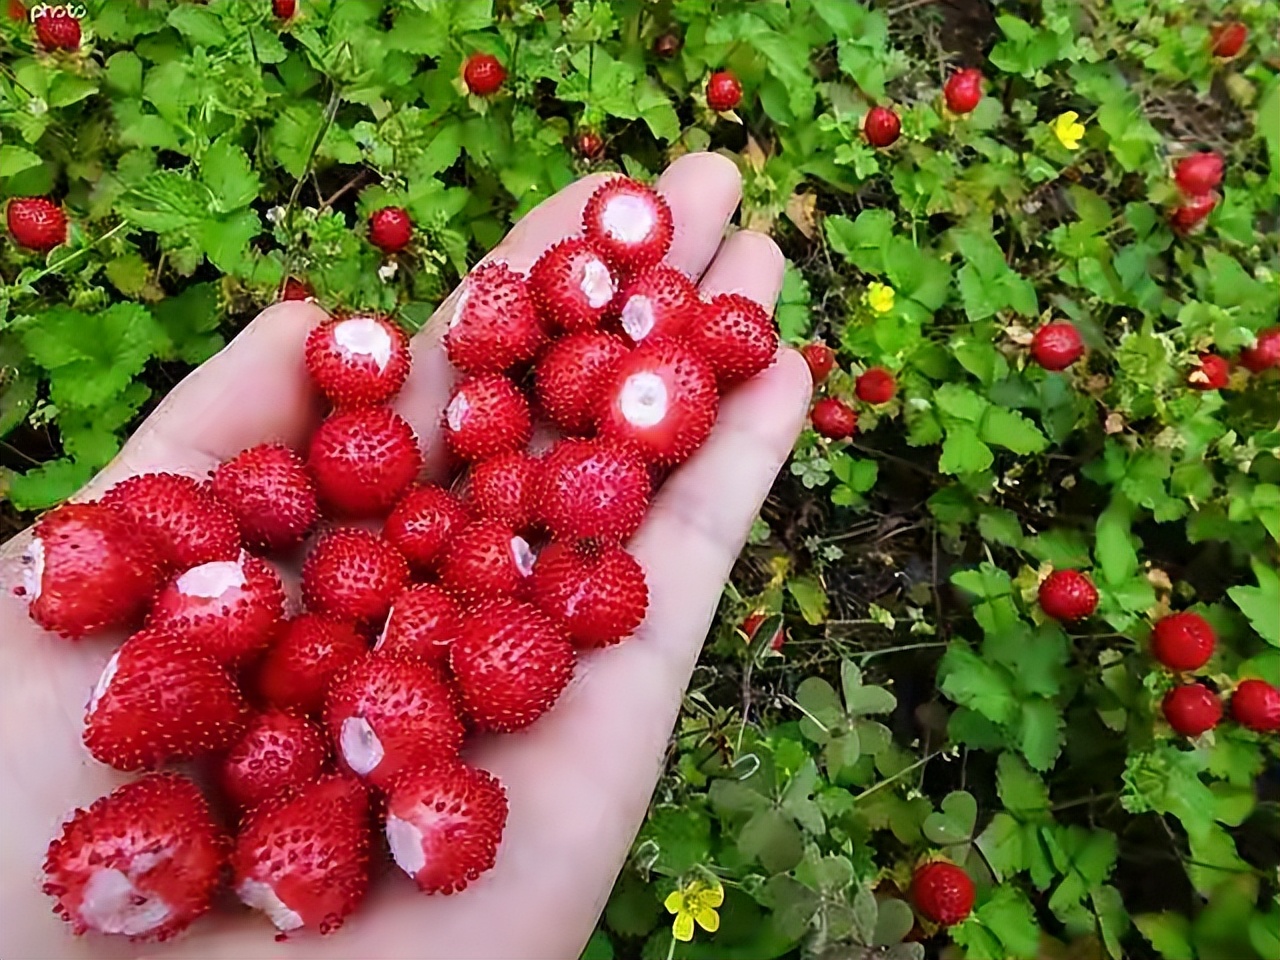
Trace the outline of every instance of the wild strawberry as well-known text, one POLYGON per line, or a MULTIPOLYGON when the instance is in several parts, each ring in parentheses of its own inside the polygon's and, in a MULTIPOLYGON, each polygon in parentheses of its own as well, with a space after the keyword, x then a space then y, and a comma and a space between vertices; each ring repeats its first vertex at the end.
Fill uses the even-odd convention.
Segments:
POLYGON ((684 332, 683 339, 692 350, 704 359, 715 373, 720 390, 724 391, 756 375, 772 363, 778 348, 778 335, 770 316, 757 302, 738 294, 721 294, 713 298, 684 332))
POLYGON ((418 484, 411 487, 393 508, 384 525, 383 535, 406 559, 419 572, 428 572, 434 569, 442 555, 442 551, 450 538, 470 521, 470 514, 458 498, 449 492, 430 484, 418 484))
POLYGON ((71 15, 70 8, 63 6, 52 6, 38 12, 34 19, 36 37, 44 49, 75 51, 80 47, 82 36, 81 26, 78 19, 71 15))
POLYGON ((733 110, 741 103, 743 91, 741 83, 733 72, 728 70, 712 72, 708 80, 706 88, 706 97, 708 105, 713 111, 724 112, 733 110))
POLYGON ((1176 733, 1189 738, 1195 738, 1217 726, 1223 714, 1222 704, 1219 696, 1201 683, 1190 683, 1170 689, 1162 701, 1162 711, 1167 721, 1176 733))
POLYGON ((73 927, 76 934, 88 932, 129 936, 132 940, 165 940, 180 932, 209 910, 227 858, 229 841, 217 825, 200 790, 188 778, 171 773, 149 774, 95 800, 87 809, 78 809, 63 824, 59 835, 49 843, 43 867, 43 891, 55 900, 54 912, 73 927))
POLYGON ((893 374, 883 367, 870 367, 855 380, 855 392, 858 398, 864 402, 875 405, 887 403, 892 399, 896 392, 896 384, 893 374))
POLYGON ((156 593, 162 578, 161 564, 151 540, 117 508, 95 503, 65 504, 42 516, 36 523, 22 559, 22 583, 14 592, 28 601, 30 617, 44 629, 71 638, 131 624, 138 620, 156 593))
POLYGON ((243 809, 251 808, 293 786, 299 786, 314 779, 321 773, 328 755, 328 747, 322 731, 308 720, 276 710, 268 710, 251 716, 242 734, 219 763, 218 779, 224 793, 232 803, 243 809))
POLYGON ((673 222, 670 208, 665 200, 652 189, 628 177, 614 177, 602 184, 588 199, 583 216, 583 230, 588 240, 621 272, 630 274, 660 262, 670 247, 673 234, 673 222))
POLYGON ((587 160, 594 160, 603 154, 605 146, 604 140, 598 132, 589 129, 578 132, 575 142, 575 149, 579 156, 587 160))
MULTIPOLYGON (((754 639, 756 632, 769 617, 769 613, 765 611, 756 611, 745 618, 742 625, 742 629, 749 643, 754 639)), ((787 640, 786 630, 780 626, 770 643, 770 648, 776 652, 781 652, 787 640)))
POLYGON ((280 576, 269 562, 242 552, 237 559, 211 562, 186 570, 171 581, 158 595, 147 620, 148 627, 164 632, 180 635, 202 653, 223 665, 238 666, 256 657, 271 641, 283 616, 285 596, 280 576))
POLYGON ((976 108, 983 95, 983 76, 980 70, 973 68, 966 68, 953 73, 944 84, 944 96, 948 109, 957 114, 968 114, 976 108))
POLYGON ((1084 345, 1077 329, 1070 321, 1053 321, 1038 328, 1033 336, 1031 347, 1031 354, 1034 361, 1044 369, 1052 371, 1061 371, 1070 366, 1083 355, 1084 345))
POLYGON ((321 712, 332 679, 348 665, 361 658, 368 651, 368 643, 358 632, 352 622, 336 620, 308 612, 285 623, 258 666, 255 681, 257 694, 265 704, 294 714, 314 716, 321 712))
POLYGON ((463 630, 450 649, 450 667, 461 691, 465 712, 481 729, 508 733, 529 725, 551 707, 572 676, 575 660, 574 650, 562 626, 531 605, 504 597, 474 609, 464 621, 463 630))
POLYGON ((1261 733, 1268 733, 1280 730, 1280 689, 1262 680, 1256 679, 1245 679, 1238 684, 1231 698, 1230 705, 1232 717, 1240 724, 1248 729, 1261 733))
POLYGON ((495 520, 521 533, 529 529, 536 523, 542 464, 539 459, 520 450, 499 455, 473 465, 468 476, 465 501, 475 517, 495 520))
POLYGON ((1270 368, 1280 368, 1280 325, 1258 332, 1253 346, 1240 351, 1240 363, 1253 374, 1259 374, 1270 368))
POLYGON ((208 485, 185 476, 165 473, 135 475, 115 485, 103 497, 101 503, 119 509, 139 529, 149 536, 163 562, 170 567, 182 570, 210 561, 235 559, 240 554, 240 536, 235 518, 211 493, 208 485))
POLYGON ((23 0, 8 0, 6 11, 8 18, 13 21, 21 22, 28 20, 28 12, 23 0))
POLYGON ((546 340, 546 334, 531 297, 525 278, 502 263, 480 264, 463 282, 444 341, 448 357, 455 368, 467 373, 501 373, 516 365, 533 359, 546 340))
POLYGON ((1240 54, 1243 49, 1248 37, 1248 29, 1244 23, 1237 21, 1233 21, 1228 23, 1216 25, 1211 33, 1212 52, 1214 56, 1224 58, 1232 58, 1240 54))
POLYGON ((278 298, 282 301, 304 301, 314 298, 314 290, 305 280, 290 275, 285 279, 278 298))
POLYGON ((390 788, 387 803, 386 836, 393 859, 426 893, 455 894, 494 866, 508 812, 506 793, 500 782, 485 771, 455 762, 425 765, 408 769, 396 777, 390 788))
POLYGON ((810 418, 816 432, 830 440, 842 440, 850 438, 855 434, 857 426, 857 414, 850 406, 837 398, 828 397, 816 401, 810 413, 810 418))
POLYGON ((567 335, 555 341, 536 367, 535 395, 542 409, 553 422, 569 435, 585 435, 593 429, 597 415, 599 384, 617 362, 628 352, 625 343, 616 335, 593 331, 567 335))
POLYGON ((1222 357, 1212 353, 1201 353, 1199 357, 1199 363, 1188 375, 1188 384, 1194 389, 1205 391, 1219 390, 1227 386, 1229 382, 1231 369, 1229 361, 1222 357))
POLYGON ((673 465, 684 461, 707 439, 714 424, 718 408, 715 374, 705 361, 683 342, 667 338, 651 338, 625 356, 615 365, 604 383, 599 425, 599 436, 617 443, 633 445, 647 463, 673 465))
POLYGON ((478 602, 492 597, 512 595, 520 591, 534 564, 534 555, 528 543, 510 527, 493 520, 477 520, 462 529, 451 541, 439 567, 440 583, 445 589, 465 603, 478 602))
POLYGON ((661 34, 655 38, 652 48, 655 55, 662 59, 672 59, 678 54, 683 45, 683 39, 677 34, 669 31, 661 34))
POLYGON ((409 571, 405 559, 382 537, 361 528, 344 527, 335 529, 320 538, 305 560, 302 571, 302 591, 308 610, 338 619, 370 623, 384 620, 393 598, 409 580, 409 571))
POLYGON ((529 406, 523 394, 510 379, 498 374, 479 374, 465 380, 456 387, 443 416, 445 440, 450 450, 459 458, 469 461, 483 460, 501 453, 523 450, 529 442, 532 428, 529 406))
POLYGON ((1224 168, 1223 158, 1217 152, 1205 151, 1180 158, 1174 168, 1174 178, 1179 189, 1189 197, 1201 196, 1213 192, 1222 181, 1224 168))
POLYGON ((875 106, 870 109, 864 118, 863 127, 863 132, 869 144, 875 147, 882 148, 890 146, 899 138, 901 130, 901 122, 897 112, 882 106, 875 106))
POLYGON ((569 333, 597 328, 608 311, 617 291, 617 283, 603 253, 585 238, 572 237, 553 244, 530 269, 529 282, 534 301, 544 321, 552 327, 569 333))
POLYGON ((598 440, 561 440, 543 460, 541 499, 542 521, 557 538, 568 540, 591 538, 607 542, 625 541, 638 529, 647 509, 651 483, 644 463, 626 446, 598 440))
POLYGON ((273 14, 278 18, 284 20, 290 19, 296 14, 297 0, 272 0, 273 14))
POLYGON ((1169 215, 1170 225, 1178 234, 1185 235, 1207 218, 1215 207, 1219 198, 1215 192, 1188 198, 1181 204, 1173 209, 1169 215))
POLYGON ((394 254, 406 248, 412 240, 413 224, 409 214, 403 207, 388 206, 375 211, 369 216, 368 225, 370 242, 385 253, 394 254))
POLYGON ((579 647, 604 647, 633 634, 643 621, 648 603, 648 590, 643 570, 633 556, 617 546, 581 547, 558 542, 548 546, 539 554, 530 582, 530 598, 547 614, 563 623, 572 641, 579 647))
MULTIPOLYGON (((7 227, 16 245, 40 252, 46 252, 66 242, 67 234, 67 217, 60 206, 43 197, 29 198, 16 198, 10 201, 7 208, 7 227)), ((42 17, 36 22, 43 22, 46 18, 42 17)))
POLYGON ((1038 598, 1041 609, 1049 617, 1060 622, 1073 622, 1085 619, 1093 614, 1099 601, 1098 591, 1087 575, 1075 570, 1055 570, 1042 581, 1038 589, 1038 598))
POLYGON ((1214 651, 1216 640, 1215 632, 1208 622, 1198 614, 1184 611, 1165 616, 1156 623, 1151 634, 1152 653, 1159 662, 1171 670, 1180 671, 1190 671, 1198 669, 1208 662, 1214 651))
POLYGON ((110 658, 97 682, 86 709, 83 739, 90 753, 100 761, 123 771, 150 768, 173 761, 185 760, 228 747, 244 728, 248 709, 231 675, 182 637, 148 629, 132 635, 110 658))
POLYGON ((411 360, 408 339, 400 328, 384 317, 368 315, 355 315, 328 321, 313 329, 307 339, 305 349, 306 364, 313 383, 337 407, 356 407, 383 403, 399 391, 409 373, 411 360))
POLYGON ((453 703, 451 691, 436 668, 421 661, 371 654, 354 663, 335 679, 326 698, 325 723, 342 766, 384 791, 393 777, 402 770, 428 762, 456 759, 463 740, 464 730, 453 703))
POLYGON ((835 353, 829 346, 820 342, 813 342, 803 346, 800 352, 810 370, 812 382, 816 386, 824 383, 837 364, 835 353))
POLYGON ((318 510, 314 485, 301 458, 290 448, 281 444, 261 444, 243 451, 217 468, 212 476, 212 492, 229 509, 238 523, 241 535, 248 546, 274 551, 284 550, 300 543, 316 522, 318 510))
POLYGON ((460 632, 462 612, 453 598, 441 588, 432 584, 416 584, 405 588, 392 603, 385 625, 374 647, 375 652, 387 657, 417 659, 442 667, 447 659, 449 646, 460 632))
POLYGON ((467 58, 464 67, 464 80, 470 92, 477 96, 486 97, 498 92, 505 80, 508 73, 496 56, 485 53, 476 53, 467 58))
POLYGON ((242 821, 231 859, 234 889, 242 902, 266 914, 278 930, 286 933, 303 928, 316 929, 323 934, 332 933, 363 900, 369 883, 369 797, 360 783, 344 775, 330 775, 287 790, 251 810, 242 821))
POLYGON ((622 331, 634 345, 650 337, 677 337, 683 334, 687 326, 695 320, 702 305, 696 287, 686 274, 670 265, 658 263, 635 275, 620 291, 613 307, 619 314, 622 331))
POLYGON ((414 430, 405 419, 387 407, 370 407, 335 412, 322 422, 313 435, 308 457, 308 465, 314 477, 320 500, 338 513, 352 517, 373 516, 386 513, 408 488, 423 467, 423 459, 414 430))
POLYGON ((920 914, 930 921, 945 926, 958 924, 970 915, 975 899, 975 888, 967 872, 959 866, 948 861, 936 860, 918 867, 913 874, 910 889, 911 898, 920 914))

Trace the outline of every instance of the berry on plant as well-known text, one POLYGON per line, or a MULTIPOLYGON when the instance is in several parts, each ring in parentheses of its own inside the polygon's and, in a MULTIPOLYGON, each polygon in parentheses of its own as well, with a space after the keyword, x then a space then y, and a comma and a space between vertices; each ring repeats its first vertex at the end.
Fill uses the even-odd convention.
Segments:
POLYGON ((527 531, 535 525, 538 511, 539 485, 542 469, 540 460, 521 450, 498 455, 476 464, 471 468, 467 482, 465 501, 474 517, 495 520, 519 532, 527 531))
POLYGON ((530 582, 529 596, 545 613, 563 623, 572 641, 579 647, 601 647, 615 643, 634 633, 643 621, 648 603, 648 590, 643 570, 632 555, 617 546, 583 547, 555 541, 539 554, 530 582))
POLYGON ((1233 693, 1230 701, 1231 715, 1237 722, 1248 729, 1261 733, 1268 733, 1280 730, 1280 689, 1262 680, 1256 679, 1247 679, 1240 682, 1233 693))
POLYGON ((368 644, 356 629, 353 621, 336 620, 316 613, 305 613, 285 623, 258 666, 254 684, 257 694, 265 704, 296 714, 314 717, 322 711, 327 693, 334 676, 367 652, 368 644))
MULTIPOLYGON (((753 640, 756 632, 768 617, 769 613, 765 611, 756 611, 745 618, 742 624, 742 629, 749 642, 753 640)), ((787 637, 786 631, 780 626, 776 634, 770 642, 771 649, 776 652, 781 652, 786 643, 787 637)))
POLYGON ((272 4, 273 14, 278 18, 284 20, 290 19, 296 14, 297 0, 272 0, 272 4))
POLYGON ((1243 49, 1248 37, 1248 29, 1244 23, 1237 21, 1233 21, 1223 24, 1216 25, 1213 29, 1211 34, 1212 52, 1214 56, 1224 58, 1232 58, 1240 54, 1243 49))
POLYGON ((217 780, 228 799, 241 809, 248 809, 281 793, 285 788, 304 784, 320 775, 328 756, 328 748, 322 731, 306 719, 275 710, 268 710, 251 716, 243 732, 219 763, 217 780))
POLYGON ((706 90, 706 97, 709 108, 718 112, 724 112, 733 110, 741 103, 743 91, 741 84, 737 77, 732 71, 723 70, 712 73, 708 80, 706 90))
POLYGON ((415 584, 406 588, 395 598, 382 631, 374 647, 374 651, 386 657, 416 659, 438 666, 443 666, 447 659, 449 646, 456 638, 460 630, 462 613, 454 599, 440 587, 433 584, 415 584))
POLYGON ((534 393, 543 412, 558 426, 570 435, 585 435, 594 428, 598 411, 599 385, 613 367, 629 351, 622 339, 612 334, 592 331, 563 336, 554 342, 541 359, 536 369, 534 393))
POLYGON ((700 312, 695 322, 687 327, 681 339, 713 369, 720 390, 724 391, 760 373, 772 363, 778 348, 778 335, 768 312, 756 301, 738 294, 727 293, 716 296, 700 312))
POLYGON ((951 926, 961 922, 969 916, 975 900, 975 888, 967 872, 956 864, 941 860, 935 860, 920 866, 913 874, 910 889, 911 898, 920 914, 930 921, 945 926, 951 926))
POLYGON ((887 403, 892 399, 896 392, 896 384, 893 374, 883 367, 870 367, 855 380, 855 392, 858 398, 864 402, 875 405, 887 403))
POLYGON ((59 205, 43 197, 15 198, 9 202, 6 213, 8 230, 16 245, 40 252, 46 252, 66 242, 67 236, 67 217, 59 205))
POLYGON ((305 280, 294 276, 289 276, 285 280, 278 298, 282 301, 302 301, 312 299, 314 295, 314 290, 305 280))
POLYGON ((1171 226, 1178 234, 1186 234, 1208 217, 1215 207, 1219 199, 1215 192, 1202 195, 1190 197, 1171 211, 1169 217, 1171 226))
POLYGON ((555 243, 538 259, 530 270, 529 281, 534 301, 544 321, 550 326, 570 333, 597 328, 606 315, 617 292, 616 280, 604 253, 586 238, 572 237, 555 243))
POLYGON ((800 352, 810 370, 812 382, 816 386, 824 383, 837 364, 836 357, 834 351, 824 343, 814 342, 803 346, 800 352))
POLYGON ((1210 151, 1205 151, 1180 158, 1174 168, 1174 179, 1179 189, 1188 197, 1196 197, 1212 193, 1220 184, 1223 178, 1224 162, 1220 154, 1210 151))
POLYGON ((369 238, 371 243, 386 253, 396 253, 408 246, 412 238, 413 225, 409 214, 404 208, 389 206, 374 211, 369 218, 369 238))
POLYGON ((440 564, 440 584, 464 603, 468 604, 516 594, 520 591, 534 564, 534 554, 527 542, 510 527, 493 520, 478 520, 465 527, 451 540, 447 551, 440 564))
POLYGON ((1060 622, 1074 622, 1090 617, 1096 608, 1099 600, 1098 591, 1087 575, 1075 570, 1054 570, 1041 583, 1038 589, 1038 601, 1045 615, 1060 622))
POLYGON ((1193 612, 1185 611, 1171 614, 1160 619, 1154 626, 1151 637, 1152 653, 1159 662, 1171 670, 1180 671, 1193 671, 1205 665, 1213 654, 1216 642, 1215 631, 1202 616, 1193 612))
POLYGON ((318 514, 317 497, 312 479, 299 455, 283 444, 262 444, 243 451, 217 468, 212 477, 212 492, 234 515, 246 544, 252 547, 275 551, 287 549, 301 542, 314 525, 318 514))
POLYGON ((1274 326, 1259 332, 1252 346, 1241 351, 1240 361, 1251 373, 1259 374, 1270 368, 1280 368, 1280 326, 1274 326))
POLYGON ((1074 324, 1066 320, 1049 322, 1036 330, 1031 343, 1031 354, 1034 361, 1043 368, 1050 371, 1061 371, 1070 366, 1083 355, 1084 345, 1079 333, 1074 324))
POLYGON ((855 434, 857 426, 857 414, 848 404, 836 398, 829 397, 817 400, 810 413, 810 418, 816 432, 831 440, 842 440, 850 438, 855 434))
POLYGON ((328 321, 313 329, 307 338, 305 352, 307 369, 315 386, 337 407, 354 407, 378 404, 389 399, 399 391, 408 375, 411 361, 408 340, 402 330, 387 318, 370 315, 354 315, 328 321))
POLYGON ((881 148, 890 146, 899 138, 901 129, 901 122, 897 113, 890 109, 882 106, 875 106, 870 109, 866 115, 863 124, 863 133, 870 145, 881 148))
POLYGON ((422 468, 423 459, 416 434, 407 421, 388 407, 369 407, 334 412, 318 427, 312 437, 308 461, 321 501, 337 512, 352 518, 385 514, 408 488, 422 468))
POLYGON ((1219 390, 1227 386, 1229 382, 1231 369, 1229 360, 1212 353, 1201 353, 1199 357, 1199 363, 1188 375, 1188 384, 1194 389, 1205 391, 1219 390))
POLYGON ((604 141, 600 134, 594 130, 586 129, 578 132, 575 142, 575 148, 579 156, 588 160, 593 160, 599 157, 604 151, 605 146, 604 141))
POLYGON ((1222 702, 1218 696, 1201 683, 1191 683, 1175 687, 1166 694, 1162 702, 1162 711, 1167 721, 1177 734, 1190 738, 1195 738, 1217 726, 1223 714, 1222 702))
POLYGON ((471 54, 465 62, 463 74, 465 82, 470 92, 477 96, 486 97, 498 92, 507 77, 507 71, 497 57, 486 53, 471 54))
POLYGON ((973 68, 966 68, 953 73, 944 84, 944 97, 948 109, 957 114, 968 114, 976 108, 983 96, 983 76, 980 70, 973 68))
POLYGON ((408 567, 403 557, 382 537, 361 528, 343 527, 331 531, 319 539, 305 560, 302 570, 302 591, 308 610, 342 620, 370 623, 381 622, 385 617, 393 599, 409 579, 408 567))
POLYGON ((532 360, 546 341, 546 333, 535 307, 525 278, 502 263, 493 262, 481 265, 472 271, 462 284, 444 340, 446 350, 452 366, 465 373, 502 373, 515 365, 532 360))
POLYGON ((556 538, 568 540, 591 538, 606 542, 625 541, 638 529, 647 509, 651 484, 645 465, 629 448, 600 439, 588 440, 561 440, 543 460, 540 500, 541 520, 556 538))
POLYGON ((511 380, 499 374, 479 374, 465 380, 457 386, 444 412, 444 434, 447 445, 455 456, 468 461, 478 461, 503 453, 524 449, 530 439, 532 428, 530 409, 525 396, 511 380))
POLYGON ((43 6, 34 18, 36 38, 46 50, 57 50, 76 51, 81 45, 82 33, 79 20, 71 14, 70 7, 61 5, 43 6))
POLYGON ((627 177, 613 177, 600 186, 587 201, 583 216, 583 230, 587 240, 619 270, 629 274, 660 262, 670 248, 673 234, 672 214, 666 200, 649 187, 627 177))
POLYGON ((451 493, 431 484, 419 484, 410 488, 393 508, 384 525, 383 535, 418 572, 429 572, 437 566, 443 550, 450 538, 470 521, 470 514, 460 500, 451 493))
POLYGON ((185 569, 210 561, 235 559, 240 553, 240 536, 235 519, 211 493, 208 485, 185 476, 167 473, 150 473, 133 476, 115 485, 102 497, 101 504, 117 508, 140 530, 150 538, 161 560, 170 567, 185 569))

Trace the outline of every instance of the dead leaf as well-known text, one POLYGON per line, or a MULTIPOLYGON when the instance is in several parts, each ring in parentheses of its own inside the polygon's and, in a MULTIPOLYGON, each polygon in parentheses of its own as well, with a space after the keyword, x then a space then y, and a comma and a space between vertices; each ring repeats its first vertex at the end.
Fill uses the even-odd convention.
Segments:
POLYGON ((764 151, 754 137, 749 135, 742 153, 744 160, 749 168, 757 174, 763 171, 768 158, 764 151))
POLYGON ((786 215, 802 234, 809 240, 813 240, 816 235, 816 194, 810 193, 793 193, 788 199, 785 210, 786 215))

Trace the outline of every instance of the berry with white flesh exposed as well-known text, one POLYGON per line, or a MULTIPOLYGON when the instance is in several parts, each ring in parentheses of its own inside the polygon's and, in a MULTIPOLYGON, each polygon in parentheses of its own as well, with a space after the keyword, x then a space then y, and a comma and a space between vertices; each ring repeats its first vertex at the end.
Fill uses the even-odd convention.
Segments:
POLYGON ((534 305, 525 277, 498 261, 479 265, 465 278, 443 340, 451 365, 465 373, 503 373, 515 365, 532 360, 547 340, 545 329, 534 305))
POLYGON ((446 443, 455 456, 468 461, 483 460, 501 453, 525 449, 530 438, 532 429, 530 409, 525 396, 511 380, 499 374, 480 374, 469 378, 457 386, 444 412, 444 432, 446 443))
POLYGON ((686 274, 670 265, 659 263, 639 272, 622 287, 615 301, 615 307, 623 333, 632 344, 638 344, 650 337, 677 337, 682 335, 688 326, 697 322, 702 305, 695 285, 686 274))
POLYGON ((439 568, 440 585, 465 605, 520 593, 533 567, 535 556, 529 544, 510 527, 493 520, 478 520, 463 528, 451 542, 439 568))
POLYGON ((328 321, 314 328, 307 338, 305 349, 306 367, 315 386, 337 407, 357 407, 382 403, 395 395, 407 378, 411 363, 408 339, 400 328, 385 317, 370 315, 354 315, 328 321))
POLYGON ((550 327, 570 333, 597 328, 608 313, 617 292, 617 281, 605 254, 586 238, 572 237, 556 243, 541 256, 530 271, 529 282, 534 301, 543 319, 550 327))
POLYGON ((645 185, 626 177, 614 177, 602 184, 587 201, 583 216, 583 229, 586 237, 621 273, 630 274, 660 262, 670 248, 673 234, 673 221, 671 211, 665 199, 645 185))

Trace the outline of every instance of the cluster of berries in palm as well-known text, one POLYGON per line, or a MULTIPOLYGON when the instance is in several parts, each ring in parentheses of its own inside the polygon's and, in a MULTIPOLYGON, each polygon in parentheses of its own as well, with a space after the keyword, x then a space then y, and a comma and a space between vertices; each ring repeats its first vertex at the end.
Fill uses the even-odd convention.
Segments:
POLYGON ((663 262, 674 228, 666 202, 642 184, 616 177, 599 188, 586 206, 582 233, 551 246, 525 277, 496 259, 473 270, 450 305, 443 345, 460 377, 442 416, 442 439, 463 469, 451 488, 424 482, 422 446, 411 425, 389 405, 411 373, 411 347, 401 330, 383 317, 351 315, 324 322, 306 340, 305 368, 332 408, 302 452, 274 442, 252 447, 220 465, 208 481, 161 473, 132 476, 97 501, 63 505, 37 521, 18 591, 42 628, 69 638, 140 625, 110 659, 87 703, 83 740, 92 757, 117 769, 149 773, 74 814, 48 848, 43 885, 73 929, 159 940, 179 932, 207 910, 222 883, 285 932, 334 929, 361 903, 382 850, 427 893, 454 894, 494 866, 509 807, 503 784, 461 757, 471 733, 520 731, 550 709, 572 678, 580 652, 617 643, 637 631, 649 604, 645 573, 624 546, 643 521, 654 487, 708 438, 722 394, 771 364, 779 341, 763 307, 733 293, 704 301, 688 277, 663 262), (302 554, 300 610, 272 561, 302 554), (157 768, 199 760, 211 794, 183 774, 157 768))

